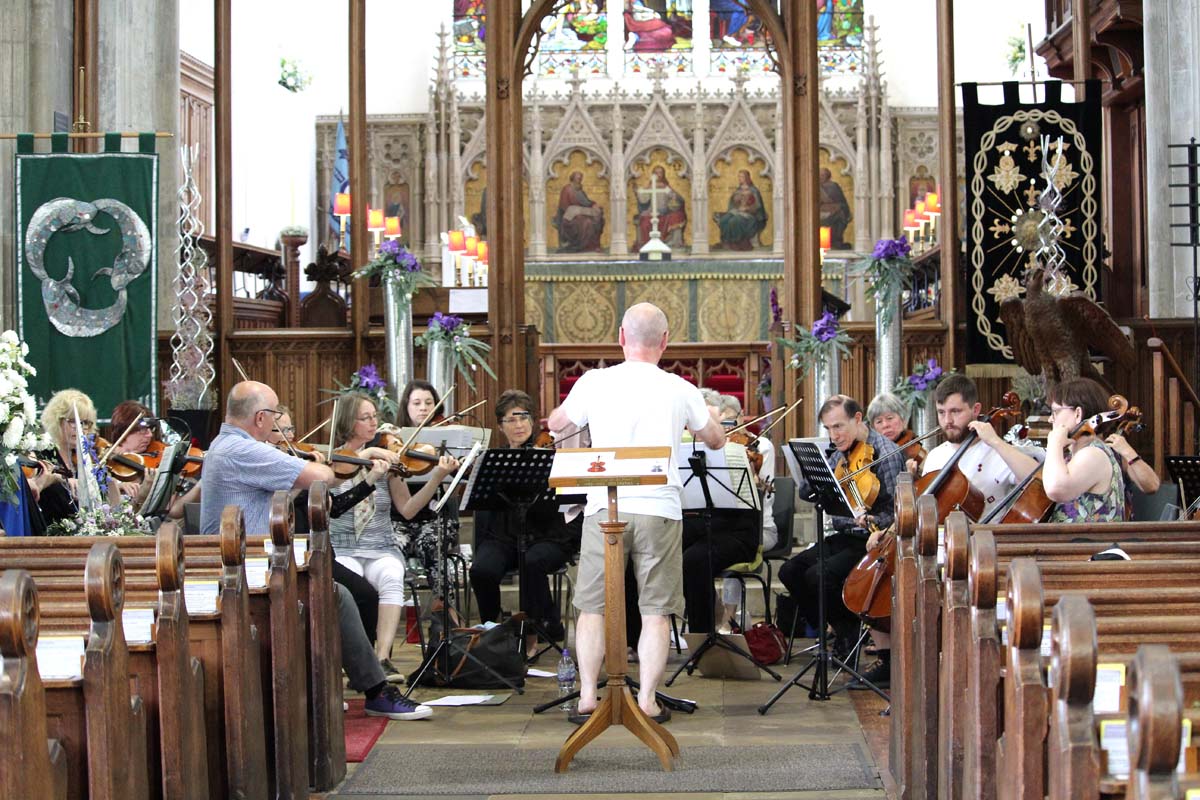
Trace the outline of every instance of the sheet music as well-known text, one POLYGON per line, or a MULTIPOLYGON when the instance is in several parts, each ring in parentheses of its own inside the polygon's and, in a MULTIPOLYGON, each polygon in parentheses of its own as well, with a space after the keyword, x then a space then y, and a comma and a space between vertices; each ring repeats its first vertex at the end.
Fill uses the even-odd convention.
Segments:
POLYGON ((704 452, 708 477, 708 488, 714 507, 747 510, 760 510, 761 506, 756 486, 746 454, 746 448, 741 444, 730 443, 720 450, 713 450, 700 443, 677 445, 676 455, 683 483, 682 504, 684 509, 702 509, 707 507, 703 487, 699 478, 694 475, 688 459, 696 452, 704 452))
POLYGON ((458 471, 454 476, 450 484, 439 501, 435 504, 434 509, 435 513, 440 513, 442 509, 449 499, 475 460, 479 453, 483 450, 483 446, 478 442, 476 442, 466 457, 462 462, 458 471))
MULTIPOLYGON (((486 450, 491 434, 491 429, 457 425, 447 425, 434 428, 426 427, 419 432, 411 444, 428 444, 440 449, 444 445, 447 452, 460 460, 478 444, 486 450)), ((422 475, 417 475, 406 479, 407 483, 418 484, 429 482, 432 470, 422 475)), ((406 443, 416 430, 415 427, 400 428, 399 438, 406 443)), ((441 482, 446 483, 453 479, 448 474, 441 482)))

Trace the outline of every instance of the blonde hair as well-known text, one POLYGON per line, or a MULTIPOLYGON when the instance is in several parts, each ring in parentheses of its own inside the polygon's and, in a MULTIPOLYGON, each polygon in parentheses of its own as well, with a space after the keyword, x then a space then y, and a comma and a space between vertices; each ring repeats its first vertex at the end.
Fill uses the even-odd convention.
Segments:
POLYGON ((72 388, 62 390, 53 395, 44 407, 41 418, 43 427, 59 449, 67 449, 62 439, 62 428, 61 423, 65 420, 74 420, 75 409, 77 407, 81 423, 91 422, 94 427, 97 417, 97 412, 91 399, 81 391, 72 388))
POLYGON ((334 431, 334 446, 339 447, 345 444, 353 433, 361 405, 364 401, 371 404, 373 408, 377 410, 374 399, 362 393, 349 393, 339 397, 333 421, 334 431))

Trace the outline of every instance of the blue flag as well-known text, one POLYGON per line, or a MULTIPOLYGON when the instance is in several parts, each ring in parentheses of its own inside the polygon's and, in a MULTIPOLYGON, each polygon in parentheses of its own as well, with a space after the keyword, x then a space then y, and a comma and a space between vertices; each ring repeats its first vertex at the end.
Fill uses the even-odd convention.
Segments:
MULTIPOLYGON (((340 219, 333 213, 337 193, 344 193, 349 191, 348 151, 345 130, 342 122, 339 118, 336 134, 335 147, 335 155, 331 177, 329 203, 329 219, 332 230, 335 237, 339 236, 341 230, 340 219)), ((349 229, 341 246, 349 252, 350 244, 349 229)))

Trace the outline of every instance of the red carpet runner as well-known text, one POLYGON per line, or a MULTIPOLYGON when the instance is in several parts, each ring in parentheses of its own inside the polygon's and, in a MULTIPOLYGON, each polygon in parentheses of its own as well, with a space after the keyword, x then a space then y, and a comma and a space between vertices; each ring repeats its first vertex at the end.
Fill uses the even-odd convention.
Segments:
POLYGON ((348 700, 349 709, 344 718, 344 732, 347 762, 362 763, 384 731, 389 720, 383 717, 370 717, 365 714, 363 698, 348 700))

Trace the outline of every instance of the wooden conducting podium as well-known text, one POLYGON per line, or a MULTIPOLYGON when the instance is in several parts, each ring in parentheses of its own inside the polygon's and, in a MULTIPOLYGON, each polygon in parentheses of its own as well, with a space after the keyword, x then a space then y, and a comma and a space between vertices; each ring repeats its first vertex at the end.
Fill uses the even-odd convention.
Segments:
POLYGON ((555 456, 549 483, 552 488, 607 487, 608 519, 599 524, 604 541, 605 594, 605 668, 608 675, 606 693, 589 719, 566 739, 556 760, 555 772, 566 772, 574 755, 611 725, 623 725, 655 752, 666 771, 672 771, 680 750, 673 736, 640 709, 626 682, 627 648, 626 644, 623 534, 626 524, 618 519, 617 486, 666 484, 671 452, 669 447, 560 449, 555 456))

